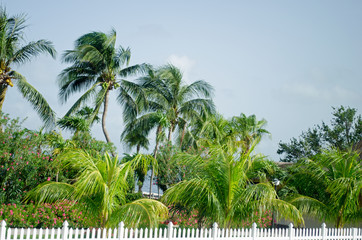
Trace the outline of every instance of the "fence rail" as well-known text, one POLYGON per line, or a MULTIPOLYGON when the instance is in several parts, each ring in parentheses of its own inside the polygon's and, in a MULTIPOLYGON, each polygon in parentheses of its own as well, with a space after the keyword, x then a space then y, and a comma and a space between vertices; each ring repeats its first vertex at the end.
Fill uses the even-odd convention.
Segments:
POLYGON ((189 240, 235 240, 239 239, 252 240, 362 240, 362 228, 342 228, 344 229, 329 228, 323 223, 321 228, 293 228, 293 223, 286 229, 277 228, 269 229, 261 229, 254 223, 251 229, 220 229, 216 223, 209 229, 182 229, 175 226, 170 222, 168 228, 150 229, 131 229, 125 228, 122 221, 117 228, 111 229, 76 229, 70 228, 68 222, 65 221, 62 228, 53 229, 7 228, 5 221, 1 221, 0 232, 0 240, 11 240, 15 239, 20 240, 38 239, 41 240, 117 240, 134 239, 171 240, 176 239, 189 240))

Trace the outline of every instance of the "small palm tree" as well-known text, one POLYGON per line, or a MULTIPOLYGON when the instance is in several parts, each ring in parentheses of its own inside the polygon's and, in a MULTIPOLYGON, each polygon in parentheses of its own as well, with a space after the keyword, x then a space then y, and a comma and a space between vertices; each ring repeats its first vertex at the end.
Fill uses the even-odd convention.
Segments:
POLYGON ((234 148, 230 148, 226 145, 214 145, 209 147, 209 151, 205 152, 200 155, 192 155, 184 153, 178 156, 179 160, 192 174, 192 178, 179 182, 165 192, 161 200, 168 205, 177 204, 193 209, 197 209, 199 213, 210 218, 210 220, 217 222, 224 228, 239 227, 242 219, 247 219, 252 213, 268 210, 276 210, 285 218, 290 219, 298 223, 303 223, 302 214, 291 204, 277 198, 274 188, 268 181, 262 179, 256 184, 252 182, 249 176, 253 176, 253 170, 255 162, 260 166, 260 156, 253 156, 236 152, 234 148))
POLYGON ((9 18, 4 8, 0 7, 0 111, 1 111, 9 85, 11 88, 15 84, 25 99, 29 101, 37 112, 42 120, 44 121, 45 125, 49 127, 55 125, 55 113, 44 98, 31 84, 27 82, 26 78, 12 68, 15 65, 20 65, 32 60, 35 57, 45 52, 55 58, 56 52, 51 42, 46 40, 40 40, 21 45, 23 39, 25 24, 25 16, 21 15, 10 17, 9 18))
POLYGON ((311 214, 318 217, 323 220, 330 220, 334 221, 337 228, 343 227, 345 223, 352 222, 357 222, 362 220, 361 200, 362 192, 362 174, 361 161, 358 152, 349 150, 345 151, 333 149, 334 150, 327 150, 322 153, 317 155, 311 159, 302 160, 298 165, 299 172, 294 177, 302 182, 306 175, 315 184, 319 184, 321 191, 325 190, 326 199, 316 199, 306 196, 297 196, 290 201, 295 205, 303 212, 311 214), (303 175, 303 179, 298 177, 303 175))
POLYGON ((91 127, 95 122, 99 122, 99 117, 97 116, 93 116, 93 109, 87 106, 86 106, 81 109, 75 114, 71 116, 66 116, 61 119, 57 120, 57 125, 62 129, 66 129, 71 131, 75 133, 73 134, 75 135, 80 132, 89 132, 91 127), (94 122, 89 122, 92 121, 94 122))
POLYGON ((107 153, 102 157, 94 158, 86 152, 81 150, 71 150, 61 154, 58 158, 61 162, 64 168, 69 168, 77 172, 74 184, 59 182, 46 182, 41 184, 30 192, 27 197, 27 201, 33 200, 39 203, 61 201, 66 199, 74 201, 78 203, 84 204, 88 213, 97 215, 101 220, 101 227, 114 227, 119 221, 123 221, 129 226, 135 227, 142 222, 146 222, 152 227, 156 225, 167 216, 168 212, 167 207, 158 201, 147 199, 140 199, 130 203, 126 203, 127 181, 127 177, 135 168, 150 163, 151 156, 138 155, 131 161, 120 164, 117 157, 112 159, 107 153))
POLYGON ((259 143, 263 135, 270 135, 270 133, 264 128, 267 122, 263 119, 261 120, 257 120, 255 115, 251 115, 247 117, 243 112, 240 116, 234 116, 231 120, 231 135, 233 135, 236 140, 236 142, 241 148, 244 153, 248 152, 253 142, 257 141, 259 143))
POLYGON ((74 50, 67 50, 63 56, 63 61, 73 65, 63 70, 59 76, 60 94, 61 101, 66 102, 71 94, 86 90, 86 91, 74 104, 66 114, 68 116, 77 111, 80 107, 91 99, 94 101, 93 117, 97 116, 100 110, 103 105, 102 124, 102 128, 107 142, 111 142, 106 127, 106 116, 108 108, 110 91, 117 90, 117 102, 123 106, 123 118, 134 118, 138 113, 137 97, 142 96, 138 85, 124 79, 125 78, 144 71, 146 64, 128 66, 130 61, 131 53, 130 49, 121 47, 116 48, 116 33, 114 29, 108 34, 100 32, 94 32, 86 34, 77 39, 74 50))

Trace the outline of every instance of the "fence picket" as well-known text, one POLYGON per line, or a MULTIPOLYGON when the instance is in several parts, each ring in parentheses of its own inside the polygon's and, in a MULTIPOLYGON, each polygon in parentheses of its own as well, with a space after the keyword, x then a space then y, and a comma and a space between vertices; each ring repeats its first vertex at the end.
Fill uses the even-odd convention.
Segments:
POLYGON ((157 229, 149 228, 132 229, 125 228, 122 222, 115 229, 109 228, 88 229, 80 228, 70 228, 66 220, 63 224, 63 228, 39 229, 31 228, 6 228, 6 222, 2 220, 0 228, 0 240, 92 240, 124 240, 128 239, 137 240, 215 240, 219 239, 232 240, 281 240, 279 239, 288 240, 362 240, 362 228, 327 228, 325 224, 318 228, 294 228, 292 223, 288 228, 271 228, 267 229, 257 228, 255 222, 250 229, 240 228, 242 229, 235 229, 219 228, 215 223, 211 229, 204 228, 200 229, 189 229, 176 227, 170 222, 167 228, 161 228, 157 229))

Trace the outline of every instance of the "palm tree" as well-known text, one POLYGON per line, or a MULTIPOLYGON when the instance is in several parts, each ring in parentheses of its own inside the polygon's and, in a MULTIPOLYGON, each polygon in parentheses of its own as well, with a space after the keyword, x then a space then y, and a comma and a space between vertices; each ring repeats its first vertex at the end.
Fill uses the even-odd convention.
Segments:
POLYGON ((182 72, 176 67, 170 64, 155 70, 150 69, 147 75, 137 80, 144 89, 145 95, 147 99, 148 108, 145 109, 146 112, 153 112, 162 113, 167 119, 169 123, 168 130, 168 141, 172 141, 172 133, 175 131, 176 127, 182 129, 181 135, 184 135, 188 122, 196 116, 204 114, 208 112, 210 113, 214 112, 215 107, 211 98, 213 90, 212 86, 203 80, 199 80, 188 85, 184 83, 182 72))
POLYGON ((99 117, 97 116, 93 116, 93 109, 87 106, 86 106, 81 109, 75 114, 71 116, 66 116, 61 119, 57 120, 57 125, 62 129, 66 129, 71 131, 74 132, 74 136, 80 132, 89 132, 91 127, 95 122, 99 122, 99 117))
POLYGON ((162 198, 166 205, 177 204, 188 207, 192 209, 197 209, 199 213, 210 218, 213 222, 218 222, 223 228, 238 227, 242 219, 248 218, 253 213, 268 210, 276 210, 280 212, 284 218, 290 219, 299 223, 303 222, 301 213, 291 204, 277 198, 275 189, 268 181, 261 179, 260 183, 254 184, 249 177, 253 169, 255 163, 260 161, 260 156, 251 156, 250 153, 246 154, 242 154, 234 151, 234 148, 230 148, 226 145, 215 145, 208 147, 209 151, 198 155, 193 155, 182 153, 179 157, 180 163, 186 166, 189 172, 193 173, 193 178, 179 182, 165 192, 162 198))
POLYGON ((71 94, 87 90, 74 104, 66 114, 67 117, 76 111, 85 103, 90 99, 94 100, 94 112, 93 117, 97 115, 103 104, 102 125, 102 129, 108 143, 111 141, 106 128, 106 116, 108 108, 109 99, 109 95, 112 90, 117 91, 117 102, 123 106, 123 118, 134 118, 137 114, 138 110, 137 103, 137 96, 141 97, 140 90, 138 85, 123 79, 141 72, 146 68, 145 64, 129 66, 131 52, 129 48, 115 47, 116 39, 116 33, 114 29, 108 34, 100 32, 92 32, 84 35, 76 40, 74 50, 67 50, 63 56, 63 61, 73 65, 63 70, 59 76, 60 94, 61 101, 66 102, 71 94))
POLYGON ((313 183, 318 185, 322 191, 324 191, 328 198, 322 199, 315 199, 309 196, 298 196, 290 201, 294 204, 302 211, 314 215, 324 220, 333 220, 337 228, 342 228, 346 222, 356 222, 361 221, 362 217, 361 203, 362 175, 361 161, 358 152, 350 150, 345 151, 333 149, 327 150, 311 159, 306 159, 298 164, 299 173, 294 177, 301 182, 305 176, 308 176, 313 183))
POLYGON ((0 7, 0 110, 1 112, 7 91, 9 85, 11 88, 15 84, 25 99, 30 102, 48 128, 55 124, 55 114, 45 99, 32 85, 28 83, 25 77, 13 69, 13 65, 20 65, 28 62, 40 54, 46 53, 55 58, 56 52, 51 42, 46 40, 40 40, 21 45, 22 43, 25 26, 25 15, 21 15, 9 17, 8 16, 4 8, 0 7))
POLYGON ((86 210, 89 214, 94 214, 101 219, 101 227, 114 227, 119 221, 123 221, 128 225, 134 227, 145 221, 152 227, 158 224, 160 220, 166 217, 168 213, 167 207, 158 201, 147 199, 140 199, 130 203, 126 203, 125 195, 128 188, 126 178, 138 166, 143 163, 147 164, 152 157, 142 155, 138 155, 131 161, 120 164, 117 157, 112 159, 107 153, 101 157, 94 158, 86 152, 81 150, 71 150, 61 154, 58 158, 61 162, 64 168, 71 169, 77 172, 74 184, 59 182, 46 182, 38 186, 28 194, 26 201, 33 200, 38 203, 72 200, 85 206, 86 210))
POLYGON ((258 121, 255 115, 251 115, 247 117, 245 114, 241 113, 240 116, 234 116, 231 120, 231 135, 233 135, 236 141, 237 145, 239 145, 244 153, 248 152, 251 146, 255 141, 259 143, 263 135, 270 135, 270 133, 264 128, 267 122, 263 119, 258 121))
POLYGON ((121 135, 121 142, 123 141, 129 149, 130 149, 136 146, 136 153, 139 154, 141 149, 141 147, 146 149, 147 151, 150 142, 146 134, 142 128, 137 128, 133 127, 132 122, 131 124, 127 124, 124 130, 121 135))

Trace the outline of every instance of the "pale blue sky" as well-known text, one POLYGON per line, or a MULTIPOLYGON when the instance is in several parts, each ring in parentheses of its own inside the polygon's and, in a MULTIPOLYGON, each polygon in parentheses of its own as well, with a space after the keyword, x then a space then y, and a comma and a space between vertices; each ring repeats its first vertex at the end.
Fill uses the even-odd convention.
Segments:
MULTIPOLYGON (((56 77, 65 66, 60 63, 59 56, 66 50, 72 48, 75 40, 80 36, 91 31, 101 31, 108 32, 113 27, 117 32, 118 44, 132 49, 132 64, 145 62, 156 65, 172 62, 183 69, 187 82, 203 79, 211 83, 215 89, 215 102, 219 112, 228 117, 242 113, 249 115, 254 113, 259 119, 264 118, 269 122, 267 128, 272 134, 272 139, 264 139, 258 150, 276 160, 280 159, 276 153, 279 141, 288 141, 291 137, 296 137, 309 127, 331 119, 331 106, 350 106, 358 109, 361 114, 362 104, 362 1, 318 1, 314 0, 296 1, 166 1, 105 1, 65 0, 59 1, 39 0, 35 1, 23 0, 1 0, 2 4, 10 14, 26 13, 28 17, 26 35, 28 41, 44 38, 53 41, 59 54, 57 61, 47 57, 42 57, 18 69, 43 94, 61 118, 72 102, 62 106, 58 103, 56 77)), ((40 120, 18 93, 16 89, 10 89, 3 110, 13 116, 29 116, 24 125, 35 130, 41 126, 40 120)), ((120 107, 113 103, 106 123, 112 139, 122 153, 119 137, 122 128, 120 107)), ((93 134, 100 139, 104 139, 100 125, 93 127, 93 134)))

